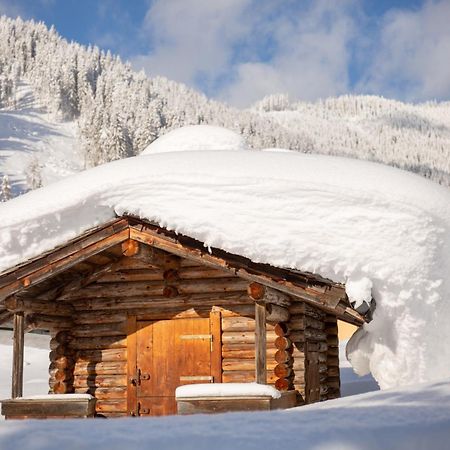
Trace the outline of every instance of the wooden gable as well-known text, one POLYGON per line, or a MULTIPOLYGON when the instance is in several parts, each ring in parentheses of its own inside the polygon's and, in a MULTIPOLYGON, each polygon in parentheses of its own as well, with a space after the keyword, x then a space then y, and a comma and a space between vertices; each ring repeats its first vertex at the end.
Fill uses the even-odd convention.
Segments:
POLYGON ((0 275, 0 305, 7 298, 19 292, 25 295, 33 293, 32 288, 39 285, 38 292, 48 291, 47 299, 55 299, 61 294, 61 290, 72 291, 91 283, 104 272, 112 271, 115 264, 122 256, 126 256, 128 245, 135 246, 134 242, 139 242, 171 254, 194 261, 206 266, 223 270, 242 279, 252 282, 257 282, 293 296, 293 298, 305 302, 337 316, 342 320, 358 325, 364 323, 364 318, 349 306, 344 286, 315 275, 293 270, 276 268, 267 264, 254 263, 246 258, 216 249, 206 250, 203 243, 182 235, 178 235, 146 222, 132 218, 119 218, 103 226, 87 232, 82 236, 46 254, 7 271, 0 275))

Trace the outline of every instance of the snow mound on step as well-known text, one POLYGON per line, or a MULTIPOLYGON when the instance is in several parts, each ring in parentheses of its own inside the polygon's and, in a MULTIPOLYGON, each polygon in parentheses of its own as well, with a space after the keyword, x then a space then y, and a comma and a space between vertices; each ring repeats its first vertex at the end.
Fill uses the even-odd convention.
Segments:
POLYGON ((141 155, 168 152, 198 150, 246 150, 247 146, 242 136, 228 129, 216 126, 206 125, 195 125, 191 126, 187 126, 176 129, 158 138, 142 151, 141 155))
POLYGON ((281 392, 276 389, 272 386, 255 383, 203 383, 199 384, 184 385, 177 387, 175 394, 176 398, 214 397, 256 397, 260 396, 271 397, 275 399, 281 397, 281 392))

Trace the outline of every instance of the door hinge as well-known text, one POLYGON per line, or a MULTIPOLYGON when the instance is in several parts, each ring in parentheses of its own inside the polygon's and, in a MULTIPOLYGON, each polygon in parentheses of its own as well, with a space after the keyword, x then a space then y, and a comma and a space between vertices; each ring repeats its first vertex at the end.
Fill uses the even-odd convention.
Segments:
POLYGON ((180 376, 180 381, 206 381, 213 382, 213 376, 180 376))
POLYGON ((212 353, 213 349, 213 335, 211 334, 194 334, 186 335, 188 334, 184 335, 180 335, 180 339, 183 340, 209 340, 210 342, 210 350, 212 353))
POLYGON ((140 386, 140 369, 136 369, 135 375, 129 378, 129 383, 134 386, 137 387, 139 384, 140 386))
POLYGON ((180 339, 185 340, 212 340, 213 338, 214 337, 210 334, 193 334, 187 335, 180 335, 180 339))

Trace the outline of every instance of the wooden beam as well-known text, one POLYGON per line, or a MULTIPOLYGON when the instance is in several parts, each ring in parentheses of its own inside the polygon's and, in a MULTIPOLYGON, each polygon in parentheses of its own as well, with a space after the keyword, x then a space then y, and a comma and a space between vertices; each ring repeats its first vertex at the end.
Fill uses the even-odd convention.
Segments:
POLYGON ((130 225, 130 238, 157 248, 200 263, 208 266, 218 268, 232 273, 244 279, 252 282, 256 282, 293 296, 304 302, 317 307, 332 314, 339 315, 343 320, 360 325, 365 322, 364 318, 349 306, 345 304, 345 290, 341 287, 332 286, 325 292, 318 292, 314 287, 302 286, 290 281, 283 279, 275 279, 267 275, 252 273, 252 270, 247 268, 240 264, 236 264, 228 262, 223 259, 196 248, 190 248, 182 244, 175 239, 168 236, 162 235, 151 229, 141 229, 141 227, 130 225))
POLYGON ((137 416, 137 386, 134 385, 131 380, 136 376, 137 366, 137 323, 136 316, 129 316, 127 319, 127 340, 126 338, 127 358, 127 415, 132 416, 137 416))
POLYGON ((23 371, 24 349, 24 312, 16 312, 14 315, 13 346, 13 355, 12 378, 12 398, 23 397, 23 371))
POLYGON ((221 325, 221 311, 211 311, 210 316, 210 328, 211 334, 213 338, 211 352, 211 374, 213 378, 214 383, 222 383, 222 342, 221 338, 222 334, 221 325))
MULTIPOLYGON (((0 300, 35 284, 41 282, 62 272, 82 261, 128 239, 129 235, 129 228, 114 233, 92 244, 89 238, 90 245, 79 248, 82 244, 78 243, 67 246, 67 254, 56 260, 50 263, 46 263, 47 258, 42 258, 41 264, 37 267, 35 271, 25 270, 25 267, 16 273, 16 280, 1 287, 0 288, 0 300), (75 249, 69 250, 73 245, 75 249), (26 272, 26 276, 21 274, 26 272)), ((29 264, 36 267, 36 262, 29 264)), ((61 253, 61 250, 56 253, 61 253)))
POLYGON ((260 384, 267 384, 266 344, 266 309, 265 305, 257 302, 255 305, 255 374, 256 382, 260 384))
POLYGON ((248 289, 248 294, 252 299, 261 303, 279 305, 277 306, 286 307, 291 304, 291 300, 290 296, 284 293, 272 288, 266 286, 259 283, 254 282, 249 284, 248 289))

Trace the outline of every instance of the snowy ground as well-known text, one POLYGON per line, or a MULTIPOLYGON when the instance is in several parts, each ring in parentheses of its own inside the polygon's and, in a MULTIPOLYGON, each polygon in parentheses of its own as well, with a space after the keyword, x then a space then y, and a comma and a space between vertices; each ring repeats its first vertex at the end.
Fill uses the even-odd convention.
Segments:
MULTIPOLYGON (((448 449, 450 438, 450 380, 445 381, 405 388, 366 393, 290 410, 262 413, 233 413, 217 415, 173 416, 163 418, 100 420, 12 421, 0 423, 0 450, 80 450, 89 449, 128 450, 153 448, 182 450, 223 449, 312 449, 316 450, 429 449, 448 449)), ((44 393, 48 361, 47 356, 48 337, 27 335, 25 378, 25 390, 27 394, 44 393)), ((7 343, 10 338, 7 332, 0 331, 1 393, 8 389, 4 382, 9 379, 10 347, 7 343)), ((344 366, 344 390, 347 370, 344 366)))
POLYGON ((73 122, 60 123, 50 116, 39 107, 30 87, 22 82, 17 89, 15 110, 0 109, 0 178, 5 174, 9 176, 14 196, 28 190, 25 170, 35 158, 41 167, 42 179, 44 185, 65 177, 82 169, 82 161, 77 149, 76 126, 73 122))
MULTIPOLYGON (((386 391, 366 392, 377 388, 375 382, 367 377, 359 377, 352 372, 343 352, 345 341, 341 346, 341 370, 344 396, 359 392, 367 393, 285 411, 265 413, 233 413, 209 416, 173 416, 164 418, 100 420, 16 421, 0 422, 0 449, 5 450, 82 450, 86 449, 130 450, 147 448, 184 450, 221 449, 312 449, 316 450, 429 449, 447 449, 450 436, 450 380, 435 383, 386 391)), ((27 334, 25 356, 25 395, 47 393, 48 336, 27 334)), ((11 332, 0 330, 0 397, 9 397, 9 387, 11 356, 11 332)))
MULTIPOLYGON (((24 395, 44 394, 48 392, 48 377, 49 355, 49 336, 32 333, 26 333, 25 338, 24 373, 24 395)), ((12 331, 0 330, 0 399, 9 398, 11 393, 12 334, 12 331)))

